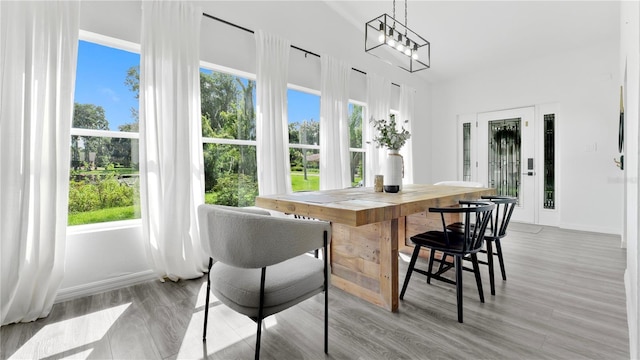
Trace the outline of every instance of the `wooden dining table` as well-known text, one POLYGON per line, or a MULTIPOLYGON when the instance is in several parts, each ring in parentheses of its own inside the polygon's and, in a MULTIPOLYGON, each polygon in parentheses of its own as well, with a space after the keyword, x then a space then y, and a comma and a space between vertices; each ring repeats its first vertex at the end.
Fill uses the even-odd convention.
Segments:
MULTIPOLYGON (((485 195, 495 195, 495 189, 437 185, 412 184, 403 186, 402 190, 397 193, 375 192, 372 187, 361 187, 336 190, 301 192, 256 197, 256 206, 266 209, 332 222, 332 236, 330 248, 331 279, 332 285, 372 303, 391 311, 396 311, 398 307, 398 261, 399 251, 410 252, 413 248, 409 239, 413 235, 432 229, 442 229, 442 223, 438 214, 436 218, 428 213, 428 207, 441 207, 455 205, 460 200, 473 200, 485 195)), ((451 217, 448 222, 457 221, 451 217)))

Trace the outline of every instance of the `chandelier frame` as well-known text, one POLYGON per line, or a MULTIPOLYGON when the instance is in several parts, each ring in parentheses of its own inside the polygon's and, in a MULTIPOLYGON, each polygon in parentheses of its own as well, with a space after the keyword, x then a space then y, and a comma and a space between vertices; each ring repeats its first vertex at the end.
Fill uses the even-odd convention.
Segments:
POLYGON ((365 52, 377 57, 388 63, 399 67, 411 73, 423 70, 430 68, 430 42, 410 29, 395 18, 385 13, 369 21, 365 25, 365 52), (403 47, 396 47, 399 42, 403 47), (406 51, 410 47, 410 53, 406 51))

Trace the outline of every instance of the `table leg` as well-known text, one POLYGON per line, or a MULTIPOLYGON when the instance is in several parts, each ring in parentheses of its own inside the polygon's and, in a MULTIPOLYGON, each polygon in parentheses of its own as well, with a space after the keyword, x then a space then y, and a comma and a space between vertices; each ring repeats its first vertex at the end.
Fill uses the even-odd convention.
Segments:
POLYGON ((382 297, 387 309, 392 311, 396 311, 398 307, 398 301, 399 297, 398 290, 398 219, 394 219, 383 223, 381 230, 382 234, 380 238, 380 288, 382 297))
POLYGON ((332 284, 336 287, 377 305, 391 311, 396 311, 398 307, 398 243, 399 219, 394 219, 387 221, 356 227, 333 223, 332 228, 331 256, 332 284))

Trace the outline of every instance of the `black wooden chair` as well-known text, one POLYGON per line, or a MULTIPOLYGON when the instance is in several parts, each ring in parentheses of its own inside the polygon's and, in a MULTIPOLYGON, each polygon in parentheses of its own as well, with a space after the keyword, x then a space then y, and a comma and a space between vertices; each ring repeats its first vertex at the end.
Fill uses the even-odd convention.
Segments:
MULTIPOLYGON (((481 200, 490 201, 497 206, 492 213, 490 222, 487 228, 485 236, 486 244, 486 249, 479 251, 487 255, 486 261, 478 260, 479 263, 488 266, 489 271, 491 294, 495 295, 494 263, 493 259, 494 255, 498 257, 502 278, 506 282, 506 275, 502 251, 501 240, 506 236, 512 213, 517 203, 517 197, 499 196, 483 196, 481 200)), ((448 229, 460 232, 463 231, 464 223, 456 223, 448 226, 448 229)), ((466 257, 465 260, 471 260, 471 257, 466 257)))
POLYGON ((487 259, 487 262, 480 261, 480 263, 488 265, 490 276, 491 294, 495 296, 495 286, 493 260, 494 255, 498 257, 502 278, 506 282, 506 275, 502 250, 501 241, 507 234, 507 229, 514 209, 517 203, 517 198, 504 196, 483 196, 482 199, 489 200, 495 204, 496 208, 493 212, 491 222, 489 226, 489 233, 485 234, 487 259), (492 244, 495 244, 495 251, 494 253, 492 244))
POLYGON ((470 256, 481 302, 484 302, 481 278, 476 254, 482 249, 486 230, 492 212, 496 205, 490 202, 460 201, 460 205, 455 207, 439 208, 429 208, 429 212, 438 212, 441 216, 443 231, 430 231, 413 236, 411 239, 415 246, 400 296, 401 301, 403 299, 411 276, 414 271, 427 276, 427 280, 429 283, 431 278, 456 285, 458 321, 463 323, 463 312, 462 261, 466 256, 470 256), (440 276, 446 270, 442 269, 435 273, 432 272, 435 251, 443 252, 443 259, 448 255, 453 256, 456 281, 440 276), (464 217, 463 231, 448 230, 444 214, 453 214, 459 214, 464 217), (421 247, 430 248, 430 257, 429 266, 427 271, 415 267, 421 247), (477 224, 477 226, 470 225, 477 224))

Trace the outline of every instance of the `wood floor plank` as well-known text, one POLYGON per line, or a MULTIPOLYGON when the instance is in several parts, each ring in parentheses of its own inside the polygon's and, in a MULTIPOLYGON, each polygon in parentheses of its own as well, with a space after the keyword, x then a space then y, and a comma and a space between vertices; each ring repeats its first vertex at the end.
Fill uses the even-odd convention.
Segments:
MULTIPOLYGON (((573 359, 629 359, 625 290, 623 278, 626 256, 617 236, 542 227, 541 232, 511 231, 502 243, 508 281, 503 281, 496 269, 496 296, 490 296, 487 267, 481 267, 486 303, 479 302, 473 274, 464 272, 464 324, 457 323, 455 286, 435 281, 428 285, 422 275, 414 274, 397 313, 391 313, 331 286, 329 293, 329 354, 326 358, 323 351, 324 296, 319 295, 265 320, 261 353, 263 359, 573 359)), ((256 327, 254 322, 223 305, 213 296, 210 307, 207 343, 202 342, 205 288, 203 279, 164 283, 153 281, 55 305, 48 317, 31 323, 6 325, 0 329, 0 359, 81 357, 107 359, 253 359, 256 327)), ((401 259, 399 263, 399 281, 404 281, 407 262, 401 259)), ((418 263, 425 267, 424 258, 418 263)))

